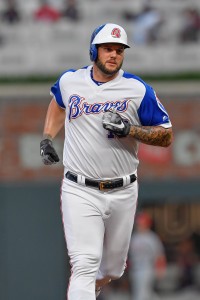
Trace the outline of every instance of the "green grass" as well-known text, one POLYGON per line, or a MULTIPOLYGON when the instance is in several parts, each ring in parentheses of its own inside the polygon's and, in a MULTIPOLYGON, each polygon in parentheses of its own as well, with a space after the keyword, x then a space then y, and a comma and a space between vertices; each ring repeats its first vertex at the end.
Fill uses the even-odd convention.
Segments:
POLYGON ((200 73, 194 73, 190 72, 192 73, 188 73, 172 74, 166 74, 144 75, 146 74, 142 75, 141 73, 141 77, 145 80, 149 80, 164 81, 187 81, 192 80, 196 81, 200 80, 200 73))
MULTIPOLYGON (((5 77, 0 77, 0 85, 3 84, 36 84, 51 83, 55 82, 60 75, 61 74, 56 74, 51 76, 45 75, 24 76, 20 76, 16 77, 15 76, 5 77)), ((152 80, 159 81, 185 81, 192 80, 196 81, 200 80, 200 72, 193 72, 189 73, 185 73, 167 74, 135 74, 139 76, 144 80, 149 80, 154 81, 152 80)))
POLYGON ((43 76, 39 75, 37 76, 22 76, 14 77, 16 76, 4 77, 0 77, 0 85, 3 84, 36 84, 51 83, 51 84, 56 81, 59 75, 51 76, 43 76))

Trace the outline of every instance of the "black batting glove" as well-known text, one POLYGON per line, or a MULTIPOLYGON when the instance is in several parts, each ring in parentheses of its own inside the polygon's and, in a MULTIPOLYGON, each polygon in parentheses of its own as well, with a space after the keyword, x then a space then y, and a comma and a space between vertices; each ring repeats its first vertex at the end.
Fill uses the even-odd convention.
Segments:
POLYGON ((108 130, 112 132, 119 137, 125 137, 129 134, 131 126, 130 122, 126 119, 122 118, 121 115, 114 110, 108 110, 110 111, 106 111, 103 115, 102 122, 104 129, 108 130))
POLYGON ((59 158, 57 154, 55 149, 54 148, 51 140, 47 138, 40 142, 40 154, 42 158, 43 163, 46 165, 51 165, 56 163, 59 162, 59 158))

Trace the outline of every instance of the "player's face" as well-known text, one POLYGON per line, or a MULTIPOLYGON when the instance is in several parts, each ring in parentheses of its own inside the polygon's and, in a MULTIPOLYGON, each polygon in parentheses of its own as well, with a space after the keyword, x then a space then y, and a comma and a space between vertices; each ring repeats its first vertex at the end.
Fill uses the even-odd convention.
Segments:
POLYGON ((111 43, 109 44, 101 44, 98 48, 98 57, 95 63, 96 63, 97 66, 104 74, 109 75, 113 75, 117 73, 120 69, 122 67, 124 56, 124 46, 120 44, 117 44, 111 43))

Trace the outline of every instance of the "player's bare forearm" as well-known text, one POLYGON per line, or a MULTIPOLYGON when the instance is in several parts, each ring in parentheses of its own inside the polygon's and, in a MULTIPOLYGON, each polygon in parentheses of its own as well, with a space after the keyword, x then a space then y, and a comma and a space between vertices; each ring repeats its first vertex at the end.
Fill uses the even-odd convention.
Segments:
POLYGON ((135 138, 137 140, 143 143, 150 145, 165 147, 168 147, 172 142, 172 138, 173 134, 172 132, 172 128, 164 128, 160 126, 131 126, 130 132, 129 134, 135 138))
POLYGON ((58 105, 54 99, 52 99, 49 105, 46 116, 44 128, 43 133, 43 135, 45 138, 52 139, 56 136, 63 126, 65 121, 65 110, 64 110, 60 107, 58 105))

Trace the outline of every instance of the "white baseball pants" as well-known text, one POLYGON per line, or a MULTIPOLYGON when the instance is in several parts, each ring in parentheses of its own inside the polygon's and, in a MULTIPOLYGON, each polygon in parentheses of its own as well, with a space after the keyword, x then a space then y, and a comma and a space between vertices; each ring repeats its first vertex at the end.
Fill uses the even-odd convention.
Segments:
POLYGON ((61 208, 65 235, 71 267, 71 276, 68 288, 68 300, 95 300, 95 285, 96 279, 101 279, 107 276, 117 279, 121 277, 125 268, 134 219, 137 202, 138 190, 138 186, 137 181, 125 187, 104 192, 78 184, 64 178, 62 186, 61 199, 61 208))

